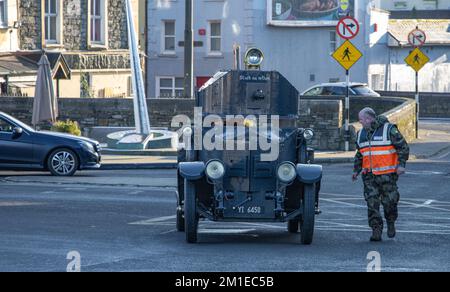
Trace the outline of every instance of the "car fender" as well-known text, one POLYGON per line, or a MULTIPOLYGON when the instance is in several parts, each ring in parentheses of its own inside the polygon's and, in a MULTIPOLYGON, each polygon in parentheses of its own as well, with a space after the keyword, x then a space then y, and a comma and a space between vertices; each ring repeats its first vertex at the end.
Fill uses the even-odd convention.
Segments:
POLYGON ((297 177, 302 183, 311 184, 315 183, 320 181, 322 177, 322 167, 321 165, 309 164, 297 164, 296 169, 297 173, 297 177))
POLYGON ((204 162, 180 162, 178 166, 179 172, 182 177, 188 180, 197 180, 203 177, 205 172, 206 167, 204 162))

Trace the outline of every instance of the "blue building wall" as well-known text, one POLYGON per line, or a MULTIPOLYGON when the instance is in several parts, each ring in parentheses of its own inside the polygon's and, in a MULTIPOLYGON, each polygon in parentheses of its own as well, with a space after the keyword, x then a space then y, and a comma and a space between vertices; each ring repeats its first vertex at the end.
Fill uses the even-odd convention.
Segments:
MULTIPOLYGON (((242 56, 248 47, 256 46, 263 50, 265 57, 262 70, 278 70, 301 91, 317 83, 333 81, 345 81, 345 70, 330 56, 330 33, 335 33, 335 26, 319 27, 285 27, 268 25, 267 12, 268 6, 266 0, 194 0, 194 37, 196 41, 203 41, 203 47, 195 48, 195 61, 194 70, 195 76, 205 77, 213 75, 217 70, 233 68, 233 44, 240 44, 242 56), (208 29, 208 20, 220 20, 222 24, 222 56, 207 56, 207 36, 199 36, 199 29, 208 29)), ((403 62, 407 49, 401 49, 402 53, 398 54, 387 46, 387 33, 389 13, 372 7, 377 1, 365 0, 355 0, 355 15, 361 26, 358 36, 350 41, 363 53, 363 57, 350 70, 350 81, 367 83, 376 89, 395 90, 391 82, 395 79, 393 71, 398 69, 399 75, 409 79, 408 69, 403 62), (398 60, 399 66, 388 65, 398 60), (375 33, 375 23, 377 28, 375 33)), ((148 14, 149 29, 148 68, 148 90, 150 97, 156 97, 156 76, 170 76, 183 77, 183 48, 177 46, 175 56, 162 56, 160 50, 162 40, 161 35, 162 19, 176 19, 176 42, 184 40, 184 1, 154 0, 150 2, 148 14)), ((445 48, 435 48, 430 54, 432 59, 439 58, 445 48)), ((402 86, 401 90, 414 90, 414 84, 409 84, 405 79, 406 86, 402 86)), ((337 47, 344 42, 336 35, 337 47)), ((437 78, 448 71, 437 70, 437 78)))

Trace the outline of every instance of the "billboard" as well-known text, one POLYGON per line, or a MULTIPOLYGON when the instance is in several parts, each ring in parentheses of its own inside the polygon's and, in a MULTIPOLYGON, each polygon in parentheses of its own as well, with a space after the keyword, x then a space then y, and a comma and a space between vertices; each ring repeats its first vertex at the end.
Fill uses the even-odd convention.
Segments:
POLYGON ((345 16, 355 16, 355 0, 267 0, 268 24, 276 26, 336 26, 339 19, 345 16))

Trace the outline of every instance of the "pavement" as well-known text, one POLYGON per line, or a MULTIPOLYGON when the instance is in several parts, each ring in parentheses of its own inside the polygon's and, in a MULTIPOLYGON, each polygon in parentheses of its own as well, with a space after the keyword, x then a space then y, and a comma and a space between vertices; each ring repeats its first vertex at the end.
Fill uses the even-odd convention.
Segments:
MULTIPOLYGON (((410 161, 420 159, 426 159, 442 155, 446 155, 450 150, 450 126, 448 118, 444 120, 434 119, 421 120, 419 134, 419 138, 409 144, 410 148, 410 161)), ((135 155, 114 155, 110 152, 102 157, 102 169, 106 170, 125 169, 169 169, 176 168, 177 162, 177 157, 171 155, 157 156, 153 155, 149 156, 135 155)), ((322 164, 345 163, 349 163, 353 162, 355 151, 316 151, 315 156, 315 163, 322 164)))

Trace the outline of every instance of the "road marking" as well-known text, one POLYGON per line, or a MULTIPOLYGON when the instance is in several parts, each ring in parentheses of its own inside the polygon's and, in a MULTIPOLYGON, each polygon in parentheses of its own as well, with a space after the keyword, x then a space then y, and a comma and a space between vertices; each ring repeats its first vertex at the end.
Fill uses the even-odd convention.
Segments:
POLYGON ((84 188, 78 188, 75 187, 71 188, 65 188, 62 190, 73 191, 84 191, 88 189, 84 188))
POLYGON ((144 191, 134 191, 127 194, 131 195, 136 195, 144 193, 144 191))
POLYGON ((245 225, 249 225, 259 227, 269 228, 278 229, 286 229, 286 227, 277 225, 273 225, 260 223, 242 222, 238 222, 241 224, 245 225))
POLYGON ((361 195, 352 195, 344 194, 332 193, 320 192, 320 195, 338 196, 347 197, 352 197, 359 198, 363 196, 361 195))
MULTIPOLYGON (((367 228, 367 225, 358 225, 350 224, 335 222, 322 222, 322 221, 318 219, 318 220, 315 221, 319 223, 324 223, 334 225, 345 227, 354 227, 363 228, 367 228)), ((332 227, 331 225, 330 227, 332 227)))
POLYGON ((177 231, 177 229, 174 229, 160 233, 160 235, 163 235, 175 232, 177 231))
POLYGON ((256 231, 256 229, 214 229, 204 228, 198 230, 198 233, 207 234, 240 234, 252 232, 256 231))
POLYGON ((32 206, 45 205, 42 203, 24 202, 20 202, 13 201, 9 202, 0 202, 0 207, 10 207, 27 206, 32 206))
POLYGON ((428 171, 407 171, 406 174, 419 175, 444 175, 447 173, 442 172, 428 171))
POLYGON ((324 201, 331 202, 333 203, 345 205, 355 207, 362 208, 366 208, 366 206, 354 204, 352 203, 342 202, 330 199, 325 199, 323 198, 319 200, 324 201))
POLYGON ((450 155, 450 152, 448 152, 444 154, 436 158, 438 159, 442 159, 450 155))
MULTIPOLYGON (((421 234, 442 235, 450 235, 450 230, 446 231, 440 230, 398 230, 397 228, 397 233, 404 233, 421 234)), ((326 231, 332 231, 349 232, 353 231, 354 232, 370 232, 370 228, 362 229, 343 228, 333 227, 326 227, 316 226, 317 230, 326 231)))
POLYGON ((422 204, 418 204, 405 201, 400 201, 400 203, 411 205, 417 208, 425 208, 430 209, 443 211, 450 212, 450 210, 448 209, 441 208, 435 207, 430 206, 422 204))
POLYGON ((130 225, 152 225, 156 223, 160 223, 162 222, 171 220, 176 218, 176 215, 172 215, 174 216, 169 216, 154 218, 146 220, 136 221, 138 222, 127 223, 130 225))

